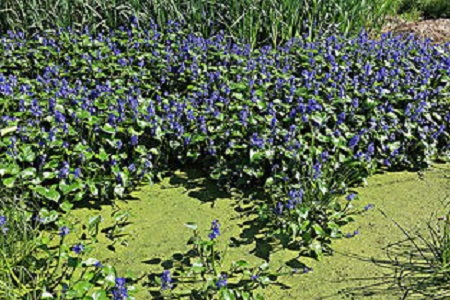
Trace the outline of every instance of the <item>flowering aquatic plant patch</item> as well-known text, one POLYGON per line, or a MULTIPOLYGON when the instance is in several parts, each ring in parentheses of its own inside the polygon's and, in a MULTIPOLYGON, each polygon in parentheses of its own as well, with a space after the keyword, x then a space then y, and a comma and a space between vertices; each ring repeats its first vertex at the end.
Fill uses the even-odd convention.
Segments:
POLYGON ((163 31, 153 26, 143 29, 132 23, 129 28, 94 34, 87 28, 82 32, 60 30, 29 37, 20 32, 3 35, 0 44, 0 127, 8 130, 1 137, 0 172, 2 185, 33 197, 46 205, 90 199, 97 201, 123 196, 144 180, 153 181, 162 171, 190 162, 206 170, 221 184, 243 187, 254 186, 264 188, 271 200, 261 208, 260 214, 275 236, 308 248, 318 256, 330 238, 342 236, 339 228, 344 222, 348 206, 337 201, 337 196, 346 193, 350 184, 361 181, 380 167, 422 167, 437 155, 449 155, 449 97, 450 58, 443 45, 433 45, 426 41, 384 35, 379 41, 370 40, 364 32, 352 40, 329 35, 314 42, 292 40, 275 50, 268 46, 253 50, 247 45, 237 44, 220 34, 205 40, 174 25, 163 31))
MULTIPOLYGON (((208 234, 208 239, 203 239, 195 223, 188 223, 184 225, 193 231, 193 235, 188 243, 193 247, 183 257, 184 259, 178 261, 169 269, 164 270, 159 278, 153 274, 154 279, 151 284, 159 289, 158 293, 154 290, 153 294, 156 298, 167 299, 186 299, 193 296, 200 299, 224 299, 261 300, 266 298, 259 291, 272 284, 276 284, 279 277, 300 273, 298 269, 290 270, 279 269, 275 271, 271 270, 269 264, 266 262, 259 266, 253 266, 245 260, 233 261, 229 267, 224 264, 226 251, 217 251, 220 224, 218 220, 214 220, 211 225, 212 233, 208 234)), ((313 269, 304 266, 302 273, 307 273, 313 269)))

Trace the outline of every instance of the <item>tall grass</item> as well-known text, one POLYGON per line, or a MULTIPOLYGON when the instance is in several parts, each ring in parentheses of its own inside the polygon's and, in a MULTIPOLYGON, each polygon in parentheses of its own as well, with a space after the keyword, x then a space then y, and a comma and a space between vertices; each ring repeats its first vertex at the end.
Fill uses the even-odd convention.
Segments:
POLYGON ((359 31, 362 27, 379 28, 387 14, 393 11, 398 0, 1 0, 0 5, 0 30, 14 29, 23 31, 48 28, 52 26, 79 28, 89 25, 95 30, 100 28, 111 29, 127 23, 131 16, 137 16, 143 23, 153 19, 159 26, 164 27, 170 19, 183 22, 189 29, 204 35, 209 35, 220 30, 225 30, 235 38, 246 41, 252 45, 269 42, 276 45, 291 38, 303 35, 312 38, 319 33, 336 30, 345 35, 359 31))
POLYGON ((0 299, 24 299, 25 296, 35 299, 39 295, 39 290, 30 289, 31 283, 36 279, 29 271, 30 268, 40 269, 39 262, 33 255, 36 250, 36 245, 34 241, 38 234, 36 228, 33 228, 31 220, 32 214, 29 210, 30 203, 13 197, 3 197, 0 201, 0 217, 5 218, 2 226, 0 226, 0 299))
POLYGON ((382 214, 389 219, 402 231, 410 245, 406 247, 397 242, 397 248, 396 255, 409 256, 407 262, 399 263, 396 258, 396 266, 399 270, 398 283, 404 292, 403 300, 408 296, 416 296, 420 295, 421 299, 450 299, 450 221, 449 202, 450 196, 441 201, 447 213, 442 217, 438 218, 435 213, 426 225, 426 233, 418 232, 414 235, 408 231, 384 212, 379 210, 382 214))

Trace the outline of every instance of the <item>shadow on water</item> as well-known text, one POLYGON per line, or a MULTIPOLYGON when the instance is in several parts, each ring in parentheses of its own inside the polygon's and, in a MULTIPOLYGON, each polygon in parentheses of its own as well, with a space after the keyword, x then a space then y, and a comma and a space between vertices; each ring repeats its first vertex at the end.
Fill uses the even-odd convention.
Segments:
MULTIPOLYGON (((86 209, 100 211, 102 208, 102 206, 114 206, 115 204, 115 199, 114 199, 110 197, 102 197, 101 196, 94 198, 90 197, 88 198, 86 197, 79 201, 73 202, 74 206, 73 209, 86 209)), ((123 198, 120 199, 123 201, 134 201, 141 200, 137 197, 133 197, 130 193, 126 193, 123 198)))
MULTIPOLYGON (((171 174, 169 183, 172 185, 172 188, 183 187, 188 195, 188 196, 196 199, 204 203, 209 203, 213 208, 217 200, 231 198, 232 196, 231 194, 223 189, 219 188, 216 182, 211 179, 207 178, 207 174, 196 168, 187 167, 182 169, 181 168, 181 173, 175 173, 171 174)), ((164 188, 170 188, 169 186, 164 188)))
MULTIPOLYGON (((173 278, 173 289, 179 286, 194 288, 195 287, 199 288, 203 282, 200 275, 189 277, 182 273, 193 266, 194 259, 199 257, 197 250, 191 249, 183 253, 174 253, 171 258, 166 260, 156 259, 151 259, 141 262, 150 265, 159 265, 162 269, 167 270, 175 268, 177 270, 172 273, 173 278)), ((145 281, 141 284, 145 287, 149 289, 149 293, 152 297, 152 299, 165 299, 158 283, 158 280, 162 274, 153 272, 139 279, 145 281)), ((191 297, 188 299, 205 299, 204 297, 194 290, 191 291, 187 290, 186 296, 191 297)), ((272 276, 273 285, 277 286, 282 289, 290 289, 291 287, 285 284, 278 282, 276 276, 272 276)), ((227 287, 231 289, 239 289, 240 285, 235 282, 228 282, 227 287)), ((235 274, 234 278, 240 280, 241 274, 235 274)), ((219 255, 217 259, 221 259, 219 255)))
MULTIPOLYGON (((232 199, 231 205, 240 216, 230 219, 237 222, 241 230, 239 235, 230 239, 230 247, 235 248, 246 245, 255 245, 249 253, 268 262, 270 261, 270 256, 275 253, 284 249, 284 248, 296 251, 301 251, 300 247, 295 247, 289 244, 289 237, 280 235, 276 237, 270 236, 271 230, 267 221, 260 217, 260 213, 259 208, 269 203, 269 196, 260 188, 250 186, 234 188, 220 186, 215 180, 209 178, 206 173, 194 167, 187 167, 179 170, 181 172, 172 172, 170 176, 169 185, 163 188, 174 188, 183 187, 188 196, 215 207, 218 201, 225 199, 232 199)), ((311 257, 311 254, 303 251, 300 256, 307 257, 311 257)))
POLYGON ((250 253, 269 262, 270 255, 274 250, 271 241, 266 236, 267 228, 266 223, 258 217, 257 207, 262 204, 267 203, 267 196, 259 189, 250 187, 244 188, 224 188, 219 186, 216 181, 208 178, 207 174, 196 168, 183 168, 180 173, 173 173, 170 177, 170 181, 171 187, 165 188, 172 188, 183 187, 188 196, 196 199, 204 203, 209 203, 213 208, 220 199, 233 199, 233 209, 239 213, 239 217, 231 219, 240 222, 239 226, 242 230, 239 236, 231 238, 231 247, 237 247, 254 244, 254 248, 250 253))

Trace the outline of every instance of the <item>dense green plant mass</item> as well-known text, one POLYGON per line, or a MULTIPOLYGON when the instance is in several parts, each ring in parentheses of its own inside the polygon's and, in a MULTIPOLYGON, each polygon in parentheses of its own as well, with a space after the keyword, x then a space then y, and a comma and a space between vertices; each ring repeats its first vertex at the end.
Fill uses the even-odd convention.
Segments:
POLYGON ((446 0, 403 0, 398 2, 398 13, 402 14, 407 13, 412 13, 417 12, 421 16, 426 19, 449 18, 450 16, 450 2, 446 0))
POLYGON ((48 205, 88 199, 99 201, 123 196, 143 180, 152 180, 170 167, 193 163, 209 172, 212 178, 225 185, 264 187, 271 200, 260 210, 268 228, 287 245, 308 246, 310 251, 319 256, 330 237, 338 237, 348 206, 339 204, 335 197, 346 192, 349 184, 362 180, 379 167, 421 167, 432 157, 449 151, 449 71, 450 59, 445 47, 415 40, 383 36, 380 41, 371 40, 363 33, 351 40, 330 35, 314 42, 295 39, 276 49, 266 46, 253 51, 249 45, 235 44, 220 34, 207 39, 185 32, 175 24, 163 32, 153 28, 140 28, 133 23, 130 28, 106 34, 79 33, 60 30, 26 39, 22 33, 3 35, 0 46, 0 96, 1 126, 7 130, 0 143, 0 173, 3 186, 48 205))
POLYGON ((149 20, 154 20, 161 28, 166 28, 171 19, 186 24, 192 32, 198 32, 206 36, 216 33, 223 29, 234 38, 248 42, 252 45, 259 43, 269 43, 278 44, 294 37, 305 34, 312 38, 323 32, 339 30, 343 34, 356 33, 363 27, 367 26, 376 29, 383 23, 385 15, 393 11, 393 3, 397 0, 284 0, 280 1, 268 0, 234 0, 230 1, 204 0, 108 0, 66 1, 48 0, 31 1, 23 0, 17 1, 5 0, 0 3, 0 30, 15 29, 26 31, 34 29, 47 29, 53 25, 81 29, 86 25, 93 25, 94 29, 103 28, 117 29, 121 25, 127 24, 130 16, 137 16, 145 23, 149 20))

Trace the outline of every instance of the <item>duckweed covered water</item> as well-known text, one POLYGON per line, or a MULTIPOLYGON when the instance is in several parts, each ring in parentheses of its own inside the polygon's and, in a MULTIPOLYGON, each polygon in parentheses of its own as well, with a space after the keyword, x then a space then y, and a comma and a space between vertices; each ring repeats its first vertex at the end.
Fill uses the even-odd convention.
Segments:
MULTIPOLYGON (((368 180, 368 186, 357 188, 359 199, 354 205, 361 208, 370 203, 375 204, 375 209, 355 217, 356 221, 345 227, 344 231, 352 232, 359 228, 360 234, 355 237, 335 240, 333 246, 335 253, 319 262, 305 257, 297 258, 296 252, 275 248, 262 244, 252 228, 254 216, 243 214, 237 199, 217 188, 214 183, 199 176, 179 172, 155 185, 143 187, 132 195, 132 199, 116 202, 120 209, 131 212, 128 224, 115 244, 103 232, 93 255, 115 266, 120 274, 140 278, 138 299, 153 299, 146 284, 148 273, 162 272, 164 265, 178 258, 190 248, 186 244, 192 232, 183 225, 187 222, 194 222, 206 233, 212 220, 219 219, 222 224, 222 250, 226 240, 231 240, 225 260, 229 262, 243 258, 255 263, 261 263, 268 258, 273 267, 288 266, 292 268, 300 268, 305 265, 314 268, 312 273, 283 277, 280 281, 282 285, 271 286, 264 292, 269 299, 399 299, 403 293, 396 284, 394 260, 398 261, 397 267, 407 260, 405 236, 392 220, 383 216, 379 209, 412 233, 416 230, 423 231, 432 214, 439 210, 438 216, 444 211, 442 202, 450 193, 450 164, 435 166, 422 174, 411 172, 398 172, 375 175, 368 180)), ((74 211, 75 215, 82 220, 94 214, 100 214, 106 219, 102 226, 105 232, 113 223, 111 216, 115 209, 110 206, 103 206, 97 211, 84 208, 74 211)))

